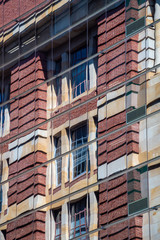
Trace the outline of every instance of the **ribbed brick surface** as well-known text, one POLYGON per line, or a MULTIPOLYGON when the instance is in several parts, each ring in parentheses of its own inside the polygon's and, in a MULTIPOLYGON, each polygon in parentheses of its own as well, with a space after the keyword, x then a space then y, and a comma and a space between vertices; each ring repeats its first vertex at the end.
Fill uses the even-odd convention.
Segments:
MULTIPOLYGON (((137 56, 138 48, 137 36, 127 42, 127 47, 122 43, 110 49, 98 58, 98 93, 117 85, 125 81, 126 77, 125 73, 127 72, 127 77, 134 77, 138 70, 138 54, 137 56)), ((127 184, 127 174, 105 183, 99 185, 99 225, 104 225, 128 216, 128 191, 132 191, 129 197, 131 202, 140 198, 140 193, 137 194, 137 190, 140 191, 140 182, 136 181, 138 178, 137 173, 133 173, 136 180, 127 184)), ((113 134, 98 142, 98 165, 101 165, 106 162, 109 163, 114 161, 128 154, 139 152, 139 124, 135 124, 126 129, 118 131, 119 132, 113 134)), ((109 11, 106 15, 101 16, 98 20, 98 51, 112 45, 118 41, 124 39, 125 35, 125 8, 122 3, 120 6, 109 11)), ((112 131, 117 130, 126 124, 126 111, 123 111, 98 122, 98 137, 112 131)), ((109 240, 128 239, 129 224, 127 220, 126 222, 118 224, 105 230, 100 231, 99 238, 109 240)), ((141 222, 139 228, 134 223, 130 229, 130 239, 140 239, 142 235, 141 222)), ((127 17, 134 17, 135 11, 131 11, 127 17)))
MULTIPOLYGON (((29 128, 33 127, 37 124, 45 120, 46 120, 47 89, 47 85, 43 83, 43 88, 39 87, 35 90, 28 93, 24 95, 18 99, 11 102, 10 107, 11 111, 10 116, 11 125, 10 126, 10 136, 14 136, 15 134, 22 133, 29 128)), ((25 59, 20 62, 19 66, 14 66, 11 71, 11 75, 10 98, 14 97, 18 94, 30 89, 32 87, 42 82, 46 79, 46 63, 45 56, 41 53, 37 53, 36 57, 33 55, 25 59)), ((38 195, 45 196, 46 169, 46 165, 36 170, 29 173, 23 175, 17 179, 9 182, 8 201, 8 205, 9 207, 16 203, 17 205, 32 196, 36 197, 38 195)), ((17 239, 33 239, 33 235, 37 237, 34 239, 44 239, 45 219, 45 214, 41 213, 43 216, 43 221, 38 219, 42 217, 36 212, 34 219, 31 220, 29 216, 13 223, 15 227, 12 229, 11 224, 7 226, 7 240, 15 239, 15 234, 17 239)), ((35 166, 46 161, 47 157, 46 152, 40 151, 38 151, 26 154, 17 161, 14 161, 9 167, 9 177, 13 177, 17 174, 33 168, 35 166)), ((46 124, 40 128, 46 130, 46 124)), ((23 136, 25 140, 25 133, 23 136)))

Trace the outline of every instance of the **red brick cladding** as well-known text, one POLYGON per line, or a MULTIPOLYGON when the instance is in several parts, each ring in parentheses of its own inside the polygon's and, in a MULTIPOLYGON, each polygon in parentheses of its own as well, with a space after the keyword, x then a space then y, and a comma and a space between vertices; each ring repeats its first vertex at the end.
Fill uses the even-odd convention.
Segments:
MULTIPOLYGON (((100 55, 98 59, 98 94, 125 81, 126 77, 126 70, 127 72, 127 77, 134 77, 138 70, 138 45, 137 36, 127 42, 127 54, 125 57, 125 51, 126 49, 125 42, 111 48, 103 54, 100 55)), ((123 175, 108 182, 99 185, 99 226, 104 225, 128 216, 128 209, 127 176, 123 175)), ((98 165, 111 162, 123 156, 134 152, 138 154, 139 148, 139 126, 138 123, 132 126, 111 135, 98 142, 98 165)), ((98 27, 98 52, 114 44, 125 37, 125 7, 122 3, 119 7, 115 8, 99 18, 97 23, 98 27)), ((108 118, 107 117, 98 122, 98 135, 99 137, 114 130, 118 129, 126 124, 126 110, 108 118)), ((124 221, 123 223, 117 224, 109 229, 100 231, 99 238, 102 239, 110 239, 114 240, 121 239, 128 239, 128 221, 124 221)), ((134 226, 132 226, 131 235, 136 238, 143 234, 134 226)), ((134 181, 130 186, 133 190, 134 187, 140 189, 140 184, 135 185, 134 181)), ((136 200, 138 198, 133 193, 132 200, 136 200)), ((107 102, 103 105, 107 107, 107 102)))
MULTIPOLYGON (((15 100, 11 102, 10 107, 10 136, 14 136, 19 133, 22 133, 29 128, 33 127, 39 123, 47 119, 46 116, 47 92, 47 84, 43 84, 40 88, 39 86, 35 91, 32 91, 15 100)), ((11 71, 11 75, 10 98, 14 97, 19 94, 42 82, 46 79, 45 74, 46 69, 46 65, 45 56, 41 53, 37 53, 36 59, 34 55, 33 55, 21 61, 19 65, 14 66, 11 71)), ((8 201, 8 206, 10 207, 14 204, 18 205, 19 204, 26 199, 32 196, 37 197, 35 196, 40 195, 45 196, 46 168, 46 165, 35 170, 23 175, 16 179, 9 182, 8 201)), ((38 151, 33 152, 29 153, 25 156, 14 162, 9 166, 9 178, 30 169, 39 164, 46 161, 47 157, 46 152, 38 151)), ((17 239, 28 239, 33 230, 33 224, 32 222, 25 225, 26 226, 21 225, 21 221, 16 221, 16 226, 19 225, 18 227, 19 231, 13 230, 14 235, 16 231, 17 239)), ((35 220, 34 228, 36 239, 43 239, 43 231, 38 233, 38 226, 42 223, 36 224, 41 219, 38 219, 39 214, 36 214, 37 218, 35 220)), ((8 224, 7 229, 7 239, 13 239, 9 236, 13 234, 8 230, 9 226, 8 224)), ((44 125, 40 129, 46 130, 48 126, 44 125)), ((34 143, 34 137, 30 140, 34 143)), ((25 140, 25 133, 23 136, 25 140)), ((23 146, 23 143, 20 144, 23 146)), ((24 219, 23 217, 22 223, 24 219)))
POLYGON ((7 226, 7 235, 6 240, 15 240, 13 239, 20 240, 33 240, 31 239, 45 240, 45 212, 39 211, 35 213, 34 213, 20 219, 15 222, 9 223, 7 226))
MULTIPOLYGON (((88 104, 84 104, 83 106, 79 107, 77 105, 76 109, 69 111, 71 112, 65 113, 59 117, 53 119, 53 127, 54 129, 57 128, 65 123, 66 121, 71 120, 72 120, 81 116, 87 113, 88 112, 93 110, 97 108, 97 99, 93 99, 95 100, 91 100, 88 104)), ((74 103, 70 104, 69 104, 64 107, 60 108, 58 112, 53 113, 52 117, 53 116, 55 116, 60 113, 61 113, 69 108, 74 106, 74 103)), ((84 96, 79 99, 81 104, 82 103, 83 103, 88 100, 87 99, 92 97, 96 95, 95 90, 88 95, 89 96, 84 96)))
MULTIPOLYGON (((20 18, 21 20, 24 19, 30 15, 33 14, 34 10, 33 11, 26 14, 26 12, 30 11, 31 10, 37 6, 37 8, 40 4, 44 3, 43 6, 44 6, 49 3, 48 1, 40 0, 26 0, 28 1, 20 0, 7 0, 9 1, 3 0, 3 1, 1 0, 0 3, 0 27, 3 25, 5 25, 22 15, 24 14, 26 15, 20 18)), ((15 25, 17 23, 15 22, 14 22, 15 25)), ((13 22, 12 24, 13 26, 13 22)))

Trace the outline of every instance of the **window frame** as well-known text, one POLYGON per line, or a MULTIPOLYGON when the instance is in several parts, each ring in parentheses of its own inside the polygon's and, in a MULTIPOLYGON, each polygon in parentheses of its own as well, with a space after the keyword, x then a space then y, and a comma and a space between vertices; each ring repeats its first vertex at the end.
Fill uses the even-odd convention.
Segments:
MULTIPOLYGON (((80 176, 84 174, 87 170, 90 171, 90 163, 89 154, 89 150, 88 146, 84 146, 86 147, 82 147, 80 149, 73 151, 72 152, 72 179, 75 179, 80 176), (85 156, 84 156, 86 159, 85 161, 81 161, 79 164, 75 164, 75 160, 77 163, 77 155, 82 154, 83 151, 85 151, 85 156), (84 171, 82 171, 79 174, 77 170, 75 171, 79 165, 83 165, 81 164, 85 163, 84 171), (87 162, 88 164, 88 170, 87 167, 87 162)), ((82 140, 82 144, 81 145, 83 146, 83 144, 87 143, 88 139, 88 132, 87 123, 78 126, 71 131, 71 144, 71 149, 77 148, 78 147, 77 142, 75 147, 72 144, 76 142, 78 141, 78 140, 74 140, 73 142, 73 134, 75 134, 75 132, 81 129, 81 134, 83 131, 84 126, 85 128, 86 134, 85 139, 86 137, 86 142, 83 142, 83 138, 79 138, 79 140, 79 141, 82 140)), ((83 169, 83 166, 81 166, 81 170, 83 169)), ((82 156, 78 158, 82 158, 83 156, 82 156)), ((74 138, 76 139, 76 135, 74 138)))
POLYGON ((52 209, 54 219, 55 223, 55 233, 54 240, 61 240, 61 230, 62 216, 62 212, 61 207, 60 209, 54 210, 52 209), (59 230, 59 232, 57 235, 57 230, 59 230), (59 228, 56 227, 59 226, 59 228), (58 222, 57 220, 58 217, 58 222))
MULTIPOLYGON (((89 69, 87 61, 86 63, 84 63, 75 68, 71 71, 71 95, 72 99, 74 99, 79 96, 85 92, 89 90, 90 83, 89 78, 89 69), (75 81, 79 76, 81 80, 81 78, 83 73, 84 73, 84 79, 78 83, 78 81, 75 81), (82 89, 82 84, 84 89, 85 90, 80 90, 82 89), (77 89, 76 92, 76 94, 74 93, 75 89, 77 89), (79 88, 79 93, 78 90, 78 86, 79 88)), ((79 63, 87 58, 87 46, 82 46, 76 50, 71 52, 71 66, 73 66, 79 63), (84 49, 85 51, 85 55, 83 58, 82 56, 84 49), (80 56, 82 57, 78 58, 78 54, 82 55, 80 56)))
MULTIPOLYGON (((55 160, 56 176, 56 187, 60 186, 62 181, 62 157, 59 158, 55 160), (58 166, 59 164, 60 162, 60 166, 58 166)), ((56 157, 60 155, 61 155, 61 135, 57 136, 54 136, 54 140, 55 154, 54 153, 55 157, 56 157), (58 152, 57 151, 58 148, 58 152), (58 144, 58 147, 57 146, 58 144)))
MULTIPOLYGON (((88 232, 88 222, 87 205, 87 196, 86 196, 81 199, 80 200, 73 203, 71 203, 70 208, 70 239, 74 237, 76 237, 80 236, 85 233, 88 232), (76 234, 76 229, 78 230, 79 228, 79 235, 76 234), (83 231, 83 227, 85 228, 85 232, 83 231), (82 208, 82 204, 84 205, 83 210, 82 208), (84 223, 82 222, 83 218, 84 218, 84 223), (77 223, 81 223, 79 224, 77 226, 77 223), (84 217, 82 217, 80 216, 83 216, 84 213, 84 217), (78 219, 77 221, 77 217, 78 215, 78 219), (76 209, 80 208, 79 209, 79 210, 76 209), (73 218, 73 222, 72 220, 73 218)), ((88 239, 87 237, 83 239, 88 239)))

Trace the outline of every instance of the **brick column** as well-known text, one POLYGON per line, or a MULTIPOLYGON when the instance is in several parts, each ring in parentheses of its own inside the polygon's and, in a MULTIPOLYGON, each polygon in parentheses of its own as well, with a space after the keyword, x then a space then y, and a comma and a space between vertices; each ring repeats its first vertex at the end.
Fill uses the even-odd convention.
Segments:
MULTIPOLYGON (((23 212, 31 210, 41 205, 45 200, 46 166, 43 166, 14 180, 9 182, 8 201, 8 213, 11 218, 15 216, 13 213, 15 208, 17 212, 17 216, 23 212)), ((46 135, 47 126, 43 125, 35 131, 31 131, 9 144, 9 148, 11 157, 9 161, 9 177, 12 177, 17 174, 33 167, 47 160, 46 135)), ((10 126, 10 134, 13 136, 18 133, 22 133, 26 130, 46 120, 47 94, 47 84, 44 84, 35 90, 29 92, 17 100, 11 102, 10 107, 11 111, 10 118, 11 125, 10 126)), ((11 77, 10 96, 11 98, 23 92, 40 83, 43 83, 46 78, 46 69, 47 69, 45 57, 42 53, 37 53, 37 56, 32 55, 21 61, 19 66, 14 66, 11 71, 11 77)), ((45 234, 45 212, 38 211, 30 217, 23 218, 19 221, 14 222, 7 225, 7 240, 11 240, 17 237, 22 239, 26 234, 30 240, 34 235, 34 239, 42 239, 45 234), (34 224, 34 234, 33 232, 33 221, 39 222, 39 221, 43 222, 40 229, 38 224, 34 224)))

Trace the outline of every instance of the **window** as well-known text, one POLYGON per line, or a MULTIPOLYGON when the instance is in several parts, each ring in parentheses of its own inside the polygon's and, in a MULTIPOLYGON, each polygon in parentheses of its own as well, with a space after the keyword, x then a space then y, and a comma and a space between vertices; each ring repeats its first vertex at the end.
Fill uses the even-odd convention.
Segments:
MULTIPOLYGON (((0 124, 1 136, 3 136, 9 133, 9 104, 10 103, 6 104, 0 107, 0 124)), ((2 84, 2 81, 0 81, 0 104, 8 100, 9 100, 9 91, 10 93, 9 84, 9 79, 7 78, 5 78, 6 82, 2 84)))
MULTIPOLYGON (((73 159, 73 176, 74 178, 86 171, 86 164, 88 158, 88 169, 90 164, 89 161, 88 146, 85 146, 80 149, 75 151, 72 153, 73 159)), ((73 131, 72 132, 72 149, 76 148, 86 143, 87 143, 87 125, 85 125, 73 131)), ((88 170, 90 170, 89 168, 88 170)))
MULTIPOLYGON (((71 209, 70 207, 71 215, 71 223, 70 234, 70 238, 73 238, 81 235, 87 232, 88 228, 87 227, 87 212, 86 201, 87 201, 86 197, 73 204, 71 204, 71 209)), ((82 238, 85 239, 87 239, 87 237, 82 238)))
MULTIPOLYGON (((86 73, 89 71, 86 71, 87 65, 87 63, 85 63, 72 70, 71 79, 72 77, 71 85, 72 83, 72 97, 74 98, 86 91, 88 88, 89 84, 87 84, 87 78, 86 73)), ((87 51, 86 47, 84 47, 76 51, 71 54, 71 64, 72 66, 77 64, 83 60, 86 59, 87 55, 87 51)))
POLYGON ((61 209, 59 210, 55 210, 54 213, 55 227, 55 238, 53 239, 57 240, 61 240, 61 209))
MULTIPOLYGON (((2 200, 3 195, 2 190, 2 184, 0 187, 0 213, 2 210, 2 202, 3 198, 2 200)), ((0 184, 2 180, 2 178, 3 167, 3 163, 1 160, 0 163, 0 184)))
MULTIPOLYGON (((57 186, 61 184, 61 176, 62 162, 62 158, 58 158, 57 160, 56 158, 56 184, 57 186)), ((54 138, 55 146, 55 157, 59 156, 60 154, 61 156, 61 136, 57 137, 54 138)))
MULTIPOLYGON (((61 80, 63 79, 60 77, 62 76, 58 77, 54 80, 55 82, 55 91, 57 99, 57 103, 56 104, 57 106, 61 104, 62 102, 62 87, 61 80)), ((55 74, 59 74, 61 71, 61 59, 57 61, 56 60, 55 70, 55 74)))

